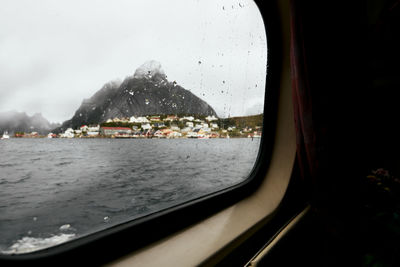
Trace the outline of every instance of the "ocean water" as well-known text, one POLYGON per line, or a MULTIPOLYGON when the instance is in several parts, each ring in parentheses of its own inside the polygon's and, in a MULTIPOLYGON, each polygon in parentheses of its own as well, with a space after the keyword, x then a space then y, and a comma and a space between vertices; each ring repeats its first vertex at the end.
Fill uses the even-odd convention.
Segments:
POLYGON ((89 234, 122 222, 128 221, 236 184, 247 178, 255 163, 260 143, 260 139, 175 139, 16 139, 0 140, 0 253, 5 254, 31 252, 89 234))

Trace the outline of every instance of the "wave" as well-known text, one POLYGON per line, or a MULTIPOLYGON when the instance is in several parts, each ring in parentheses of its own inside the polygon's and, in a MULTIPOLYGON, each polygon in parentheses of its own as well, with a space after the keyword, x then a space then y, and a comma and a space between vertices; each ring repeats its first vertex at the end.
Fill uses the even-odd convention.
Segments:
POLYGON ((73 163, 72 161, 66 161, 68 162, 63 162, 55 164, 55 166, 60 166, 69 165, 73 163))
POLYGON ((15 163, 3 163, 5 164, 0 164, 0 167, 12 167, 18 165, 15 163))
POLYGON ((57 245, 68 241, 75 237, 75 234, 65 234, 64 233, 46 238, 24 237, 17 241, 6 250, 1 250, 0 253, 5 254, 19 254, 28 253, 43 249, 57 245))

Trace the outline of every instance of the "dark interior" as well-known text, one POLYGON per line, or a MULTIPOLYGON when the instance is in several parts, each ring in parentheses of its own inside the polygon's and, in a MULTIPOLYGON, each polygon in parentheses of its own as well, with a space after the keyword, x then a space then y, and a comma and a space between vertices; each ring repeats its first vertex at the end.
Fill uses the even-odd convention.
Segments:
MULTIPOLYGON (((364 3, 341 3, 333 7, 331 3, 318 4, 312 1, 291 1, 301 27, 309 82, 310 96, 312 100, 314 131, 317 137, 316 148, 318 152, 319 170, 317 177, 303 180, 303 192, 310 201, 312 209, 306 216, 262 261, 262 266, 400 266, 400 131, 399 123, 400 107, 398 95, 400 88, 400 0, 373 1, 369 0, 364 3)), ((301 199, 301 195, 288 191, 296 199, 301 199)), ((251 248, 253 244, 248 244, 247 250, 251 248)))

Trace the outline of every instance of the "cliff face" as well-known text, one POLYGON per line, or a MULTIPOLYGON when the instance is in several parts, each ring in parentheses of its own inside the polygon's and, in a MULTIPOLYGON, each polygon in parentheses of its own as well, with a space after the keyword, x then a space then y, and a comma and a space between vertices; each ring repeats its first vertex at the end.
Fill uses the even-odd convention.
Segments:
POLYGON ((105 85, 89 99, 85 100, 70 120, 64 122, 59 130, 64 130, 69 127, 75 128, 85 124, 92 124, 102 122, 117 117, 141 116, 159 114, 185 114, 216 115, 214 109, 205 102, 187 90, 176 84, 176 82, 169 82, 159 63, 154 61, 149 61, 138 68, 133 76, 127 78, 120 84, 112 82, 105 85))

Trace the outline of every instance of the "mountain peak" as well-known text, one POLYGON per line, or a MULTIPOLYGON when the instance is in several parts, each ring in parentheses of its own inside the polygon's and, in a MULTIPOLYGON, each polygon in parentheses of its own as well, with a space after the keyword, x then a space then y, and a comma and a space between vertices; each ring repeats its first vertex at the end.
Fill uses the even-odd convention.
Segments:
POLYGON ((138 79, 143 78, 153 78, 154 76, 158 76, 162 78, 162 79, 166 79, 166 76, 164 71, 161 66, 160 62, 154 60, 150 60, 148 61, 147 61, 138 68, 136 70, 134 74, 134 78, 138 79))

